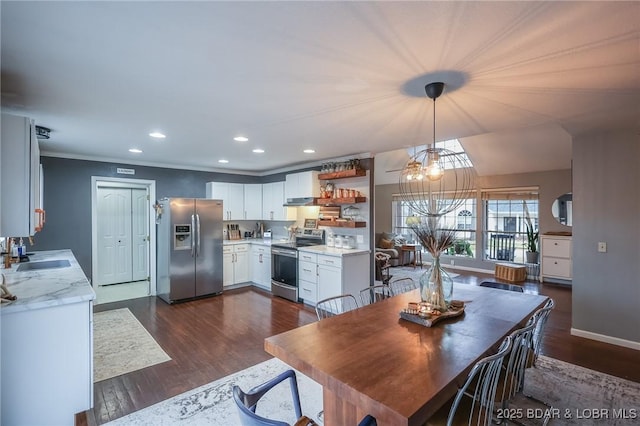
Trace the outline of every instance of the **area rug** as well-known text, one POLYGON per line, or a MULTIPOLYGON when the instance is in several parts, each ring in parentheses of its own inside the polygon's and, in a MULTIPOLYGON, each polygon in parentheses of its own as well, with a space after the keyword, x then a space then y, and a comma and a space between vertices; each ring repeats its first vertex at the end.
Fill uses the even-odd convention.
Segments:
MULTIPOLYGON (((232 385, 236 384, 246 391, 276 376, 290 367, 275 358, 271 359, 154 405, 107 423, 110 426, 170 425, 211 426, 225 426, 240 425, 240 420, 232 395, 232 385)), ((293 424, 296 420, 290 391, 289 380, 278 385, 265 395, 258 405, 256 412, 265 417, 293 424)), ((317 415, 322 409, 322 390, 321 386, 301 373, 296 372, 303 415, 317 420, 317 415)))
POLYGON ((523 411, 514 413, 526 424, 538 424, 542 414, 547 414, 550 419, 549 425, 601 425, 611 426, 640 424, 640 384, 544 356, 538 358, 536 367, 526 370, 524 393, 543 403, 532 410, 525 406, 523 411))
MULTIPOLYGON (((550 421, 549 425, 636 425, 640 414, 640 384, 611 376, 550 358, 541 356, 536 367, 527 371, 525 391, 536 398, 551 404, 558 416, 550 421), (584 418, 597 409, 609 411, 609 418, 584 418), (630 419, 613 419, 614 415, 622 416, 622 411, 616 413, 612 410, 624 410, 630 419), (572 418, 566 417, 568 412, 572 418)), ((247 390, 276 376, 289 367, 278 359, 274 358, 141 410, 107 423, 110 426, 172 425, 209 426, 239 425, 239 418, 231 393, 231 385, 238 384, 243 390, 247 390)), ((279 385, 258 404, 257 412, 264 416, 293 424, 295 420, 288 381, 279 385)), ((317 421, 317 415, 322 409, 322 386, 297 371, 298 382, 303 413, 317 421)), ((529 414, 524 408, 520 419, 526 424, 542 424, 539 418, 544 414, 537 410, 544 410, 549 407, 533 404, 529 414), (527 416, 534 422, 525 422, 527 416)))
POLYGON ((94 382, 100 381, 127 373, 166 361, 171 359, 130 311, 128 308, 107 311, 94 313, 94 382))

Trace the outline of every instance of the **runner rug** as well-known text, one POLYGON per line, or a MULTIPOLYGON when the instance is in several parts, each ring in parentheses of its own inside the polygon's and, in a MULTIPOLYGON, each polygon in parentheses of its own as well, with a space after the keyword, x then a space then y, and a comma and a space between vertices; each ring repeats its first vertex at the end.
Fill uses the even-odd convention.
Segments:
MULTIPOLYGON (((552 405, 531 405, 529 413, 522 407, 521 420, 541 420, 544 414, 559 413, 549 424, 554 425, 637 425, 640 413, 640 384, 542 356, 538 361, 538 366, 527 371, 526 393, 552 405), (553 408, 554 412, 544 413, 547 408, 553 408), (608 412, 609 418, 600 417, 608 412), (628 418, 621 418, 625 412, 628 418)), ((231 386, 236 383, 245 391, 274 377, 290 367, 274 358, 269 360, 108 423, 109 426, 170 425, 194 425, 221 426, 238 425, 240 421, 231 392, 231 386)), ((288 381, 280 384, 258 404, 257 412, 263 416, 294 424, 295 420, 288 381)), ((297 372, 303 414, 317 420, 317 415, 322 409, 322 387, 303 374, 297 372)))
POLYGON ((154 365, 171 359, 130 311, 128 308, 107 311, 94 313, 94 382, 100 381, 154 365))

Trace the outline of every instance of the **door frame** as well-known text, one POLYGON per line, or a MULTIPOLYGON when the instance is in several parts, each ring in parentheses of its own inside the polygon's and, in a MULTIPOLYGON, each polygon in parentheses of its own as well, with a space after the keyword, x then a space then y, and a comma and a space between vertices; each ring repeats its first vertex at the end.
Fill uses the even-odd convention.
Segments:
POLYGON ((93 284, 93 273, 98 270, 97 249, 97 188, 101 186, 109 187, 132 188, 142 188, 147 189, 149 196, 149 209, 148 213, 149 227, 149 260, 148 264, 150 281, 149 282, 149 293, 152 297, 156 295, 156 249, 156 232, 155 213, 153 212, 152 203, 156 198, 156 184, 155 180, 148 180, 111 177, 91 176, 91 195, 92 249, 91 263, 92 267, 92 286, 93 284))

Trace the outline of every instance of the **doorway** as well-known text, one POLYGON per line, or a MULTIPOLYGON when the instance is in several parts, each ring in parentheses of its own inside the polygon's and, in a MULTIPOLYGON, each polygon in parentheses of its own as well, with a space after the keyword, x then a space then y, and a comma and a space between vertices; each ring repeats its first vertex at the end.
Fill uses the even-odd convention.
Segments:
POLYGON ((151 212, 151 200, 155 199, 155 182, 135 179, 92 177, 92 284, 96 293, 96 304, 106 303, 151 295, 155 295, 155 249, 155 227, 154 216, 151 212))

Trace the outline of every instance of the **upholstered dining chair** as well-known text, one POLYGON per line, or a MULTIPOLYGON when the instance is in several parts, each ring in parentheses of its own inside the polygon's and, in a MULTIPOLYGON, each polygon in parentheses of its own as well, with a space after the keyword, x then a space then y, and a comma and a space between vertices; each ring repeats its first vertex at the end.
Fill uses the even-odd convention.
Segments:
POLYGON ((407 292, 419 288, 419 283, 409 277, 400 278, 390 281, 389 286, 391 290, 391 294, 395 296, 407 292))
MULTIPOLYGON (((253 388, 247 392, 242 391, 239 386, 233 385, 232 389, 233 399, 239 411, 240 422, 244 426, 290 426, 290 424, 279 420, 268 419, 256 413, 258 403, 263 396, 277 385, 285 380, 289 379, 294 412, 297 420, 293 426, 317 426, 317 423, 311 418, 302 415, 301 405, 296 376, 294 370, 287 370, 274 378, 253 388)), ((376 426, 377 424, 375 417, 367 415, 359 422, 358 426, 376 426)))
POLYGON ((315 308, 318 320, 320 320, 359 308, 355 297, 350 294, 342 294, 344 295, 335 296, 318 301, 315 308))
POLYGON ((391 297, 391 291, 388 285, 382 284, 378 285, 370 286, 365 288, 360 291, 360 295, 361 301, 363 306, 374 303, 387 298, 391 297))
POLYGON ((451 404, 446 404, 439 410, 426 422, 427 426, 445 425, 449 426, 458 425, 491 425, 494 419, 495 399, 498 389, 498 382, 502 369, 503 362, 511 349, 511 336, 507 336, 502 342, 497 352, 478 361, 471 370, 464 384, 458 391, 451 404))

